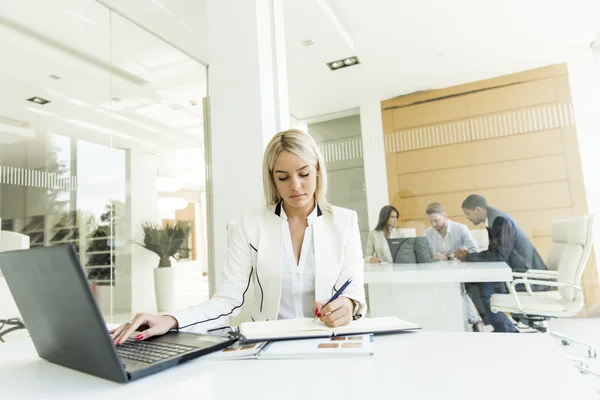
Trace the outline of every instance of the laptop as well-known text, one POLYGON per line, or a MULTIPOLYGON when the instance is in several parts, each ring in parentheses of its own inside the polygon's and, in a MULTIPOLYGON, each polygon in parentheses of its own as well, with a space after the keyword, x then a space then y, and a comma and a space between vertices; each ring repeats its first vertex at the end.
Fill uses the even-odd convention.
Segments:
POLYGON ((69 244, 51 247, 40 247, 27 250, 0 252, 0 268, 21 314, 39 356, 49 362, 99 377, 122 383, 132 381, 227 347, 238 339, 232 337, 175 332, 141 341, 129 340, 115 348, 96 303, 74 247, 69 244))
POLYGON ((387 239, 393 262, 397 264, 408 263, 408 264, 425 263, 431 263, 436 261, 432 257, 429 247, 429 243, 427 237, 411 237, 407 238, 397 238, 387 239))

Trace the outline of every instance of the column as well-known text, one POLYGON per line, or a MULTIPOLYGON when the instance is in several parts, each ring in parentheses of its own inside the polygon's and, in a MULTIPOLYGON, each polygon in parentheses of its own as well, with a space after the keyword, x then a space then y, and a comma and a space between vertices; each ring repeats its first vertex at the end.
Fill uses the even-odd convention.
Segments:
POLYGON ((275 133, 289 127, 289 116, 283 28, 283 13, 280 0, 242 0, 234 1, 208 0, 207 5, 209 46, 209 87, 210 127, 206 135, 209 270, 211 278, 211 296, 220 280, 220 275, 226 259, 227 243, 226 225, 244 214, 265 204, 262 183, 262 157, 267 143, 275 133))
POLYGON ((372 230, 377 224, 381 208, 389 203, 388 187, 385 154, 384 135, 382 121, 380 100, 376 99, 368 99, 360 103, 361 136, 362 140, 368 215, 369 226, 372 230))

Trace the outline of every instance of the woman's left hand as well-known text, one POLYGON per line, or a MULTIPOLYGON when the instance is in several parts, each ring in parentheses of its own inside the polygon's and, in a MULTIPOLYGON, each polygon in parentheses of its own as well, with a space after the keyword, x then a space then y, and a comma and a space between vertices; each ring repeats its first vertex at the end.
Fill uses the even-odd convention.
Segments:
POLYGON ((323 306, 327 301, 319 302, 315 302, 315 316, 319 318, 322 322, 331 327, 343 326, 348 324, 353 320, 354 302, 350 299, 341 295, 340 297, 324 307, 323 306))

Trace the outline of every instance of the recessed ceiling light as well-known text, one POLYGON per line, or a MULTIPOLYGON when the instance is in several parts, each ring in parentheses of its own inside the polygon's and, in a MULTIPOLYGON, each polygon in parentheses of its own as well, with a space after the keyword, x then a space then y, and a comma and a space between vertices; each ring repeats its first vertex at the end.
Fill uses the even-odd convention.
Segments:
POLYGON ((26 100, 40 105, 44 105, 50 102, 49 100, 44 99, 40 97, 35 96, 26 100))
POLYGON ((338 69, 360 64, 360 63, 359 59, 355 56, 351 57, 350 57, 335 61, 328 63, 327 64, 329 68, 333 71, 338 69))
POLYGON ((305 46, 310 46, 314 44, 315 43, 311 40, 310 39, 302 41, 302 44, 305 46))
POLYGON ((60 80, 62 78, 59 76, 54 74, 50 74, 52 75, 49 75, 49 78, 56 80, 60 80))

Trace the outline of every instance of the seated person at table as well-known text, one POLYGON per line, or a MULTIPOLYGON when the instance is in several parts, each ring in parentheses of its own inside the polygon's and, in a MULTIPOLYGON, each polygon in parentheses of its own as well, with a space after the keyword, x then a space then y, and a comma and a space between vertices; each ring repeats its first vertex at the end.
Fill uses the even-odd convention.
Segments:
POLYGON ((373 231, 369 232, 365 254, 365 261, 372 263, 377 263, 384 262, 393 263, 392 257, 387 239, 391 238, 392 231, 398 221, 399 213, 397 209, 390 205, 385 205, 380 211, 378 224, 373 231))
POLYGON ((213 297, 200 305, 166 315, 138 314, 130 321, 111 331, 114 344, 122 343, 143 324, 149 327, 136 335, 135 340, 144 340, 152 336, 164 334, 170 330, 196 327, 202 330, 223 325, 226 317, 237 315, 245 302, 250 302, 250 319, 258 321, 312 317, 316 316, 325 324, 332 327, 346 325, 366 314, 363 279, 364 261, 362 255, 358 218, 355 211, 333 206, 326 200, 327 184, 326 165, 318 146, 312 137, 301 131, 293 129, 275 134, 265 149, 263 165, 263 188, 266 202, 265 206, 244 216, 233 233, 221 283, 213 297), (326 305, 328 298, 351 278, 351 283, 339 298, 326 305), (246 293, 251 284, 254 292, 253 300, 246 297, 246 293))
MULTIPOLYGON (((426 209, 427 217, 431 225, 425 232, 433 259, 445 260, 454 255, 455 251, 459 249, 465 249, 469 252, 478 252, 479 250, 475 241, 466 225, 449 220, 442 204, 436 202, 429 205, 426 209)), ((474 332, 482 332, 484 327, 483 322, 472 300, 467 293, 463 289, 463 297, 467 314, 468 321, 472 326, 474 332)))
MULTIPOLYGON (((479 195, 474 194, 467 197, 462 205, 463 211, 469 220, 476 225, 485 223, 488 231, 489 241, 489 247, 486 251, 470 253, 465 250, 460 249, 455 252, 455 257, 468 262, 484 262, 489 261, 506 262, 514 272, 525 272, 530 269, 547 269, 542 259, 523 230, 511 216, 488 205, 486 199, 479 195)), ((494 331, 501 332, 517 332, 516 328, 507 316, 503 313, 492 313, 490 307, 490 299, 493 293, 507 293, 506 283, 498 282, 486 282, 478 284, 487 319, 494 327, 494 331)))

